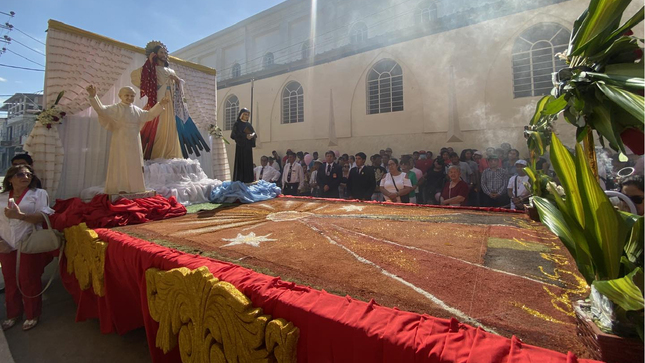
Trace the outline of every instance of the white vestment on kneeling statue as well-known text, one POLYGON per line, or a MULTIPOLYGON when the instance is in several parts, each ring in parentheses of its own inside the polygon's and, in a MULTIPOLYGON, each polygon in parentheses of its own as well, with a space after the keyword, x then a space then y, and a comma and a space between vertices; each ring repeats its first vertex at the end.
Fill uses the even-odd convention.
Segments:
POLYGON ((143 168, 143 158, 140 134, 141 129, 147 121, 153 119, 163 111, 163 106, 158 103, 149 112, 134 105, 129 105, 122 102, 112 105, 104 106, 96 96, 89 99, 92 106, 99 116, 99 123, 105 128, 112 133, 110 147, 105 189, 105 194, 117 194, 121 192, 133 193, 145 191, 143 168))

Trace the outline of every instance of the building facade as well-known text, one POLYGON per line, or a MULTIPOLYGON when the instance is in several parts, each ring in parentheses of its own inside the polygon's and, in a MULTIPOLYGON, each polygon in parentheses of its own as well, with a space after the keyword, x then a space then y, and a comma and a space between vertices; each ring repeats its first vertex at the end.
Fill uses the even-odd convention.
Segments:
POLYGON ((0 168, 4 176, 4 171, 11 166, 11 160, 14 155, 24 153, 23 146, 36 121, 36 114, 42 110, 43 94, 33 94, 17 93, 5 101, 0 110, 7 112, 7 118, 3 120, 0 126, 0 168))
MULTIPOLYGON (((329 149, 352 154, 361 151, 369 155, 390 146, 396 156, 422 149, 436 152, 445 145, 455 149, 497 147, 506 141, 527 157, 523 129, 533 114, 536 101, 551 90, 551 73, 566 65, 556 55, 566 49, 574 21, 588 5, 587 0, 539 0, 533 1, 489 0, 415 0, 390 1, 378 0, 323 0, 319 1, 289 0, 175 52, 174 56, 218 69, 218 123, 225 131, 230 129, 241 107, 253 109, 253 124, 259 137, 254 157, 257 164, 261 155, 270 155, 276 149, 281 156, 288 149, 322 153, 329 149)), ((232 165, 234 146, 230 145, 228 152, 232 165)), ((574 132, 563 127, 560 132, 574 132)))

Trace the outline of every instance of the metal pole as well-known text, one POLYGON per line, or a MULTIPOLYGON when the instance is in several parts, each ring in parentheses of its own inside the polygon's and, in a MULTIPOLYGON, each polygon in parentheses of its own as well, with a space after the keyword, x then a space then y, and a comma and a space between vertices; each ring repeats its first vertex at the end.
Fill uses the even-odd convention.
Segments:
POLYGON ((254 79, 252 79, 251 82, 251 98, 250 115, 249 122, 252 126, 253 114, 253 109, 254 91, 254 79))

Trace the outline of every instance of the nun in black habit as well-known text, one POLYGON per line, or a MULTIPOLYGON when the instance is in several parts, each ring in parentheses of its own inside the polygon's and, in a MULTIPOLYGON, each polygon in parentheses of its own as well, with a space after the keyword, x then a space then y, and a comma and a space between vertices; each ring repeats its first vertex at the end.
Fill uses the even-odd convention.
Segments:
POLYGON ((236 147, 234 167, 233 181, 240 181, 246 183, 251 183, 254 181, 252 148, 256 146, 256 140, 257 136, 252 126, 249 122, 250 111, 244 107, 239 113, 237 119, 232 128, 231 137, 236 143, 236 147))

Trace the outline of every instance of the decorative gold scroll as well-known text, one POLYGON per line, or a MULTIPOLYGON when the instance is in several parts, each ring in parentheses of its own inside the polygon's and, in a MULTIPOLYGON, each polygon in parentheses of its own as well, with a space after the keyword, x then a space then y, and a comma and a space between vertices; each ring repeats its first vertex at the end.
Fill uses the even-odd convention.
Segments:
POLYGON ((91 285, 95 294, 99 296, 104 296, 104 277, 105 255, 107 244, 99 239, 97 233, 88 227, 84 222, 79 225, 67 228, 64 231, 66 240, 65 253, 67 260, 67 272, 75 275, 82 290, 87 290, 91 285))
POLYGON ((192 271, 187 268, 179 268, 168 271, 151 268, 146 271, 147 295, 150 315, 159 325, 155 345, 166 353, 178 344, 182 362, 295 362, 297 342, 300 330, 291 323, 281 319, 273 319, 268 315, 263 315, 262 308, 254 308, 250 300, 231 284, 214 278, 205 266, 192 271))

